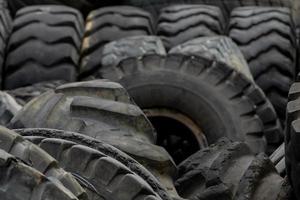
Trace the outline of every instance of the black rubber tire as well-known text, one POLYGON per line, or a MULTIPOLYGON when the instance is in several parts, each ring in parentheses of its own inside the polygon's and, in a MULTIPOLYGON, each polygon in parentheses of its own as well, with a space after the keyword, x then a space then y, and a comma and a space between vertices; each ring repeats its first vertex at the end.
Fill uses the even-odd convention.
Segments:
POLYGON ((153 20, 151 14, 145 11, 138 8, 126 6, 117 6, 115 7, 109 7, 101 8, 90 13, 87 19, 84 40, 83 40, 81 64, 81 73, 90 73, 94 71, 97 66, 101 61, 101 55, 103 48, 103 46, 109 42, 123 38, 133 36, 150 35, 154 35, 154 29, 153 20))
POLYGON ((120 84, 111 82, 104 80, 95 80, 95 81, 72 83, 61 86, 40 96, 29 103, 12 119, 10 128, 50 128, 71 131, 81 133, 101 140, 118 148, 131 156, 144 165, 149 170, 162 180, 168 189, 172 190, 176 193, 171 177, 176 173, 176 168, 172 159, 166 151, 161 147, 154 145, 156 138, 156 132, 140 108, 139 109, 129 96, 124 88, 120 84), (59 120, 64 117, 64 120, 59 120))
POLYGON ((138 198, 142 200, 150 199, 157 200, 161 199, 143 179, 137 175, 124 165, 118 161, 92 148, 72 142, 67 140, 47 138, 38 138, 40 139, 33 138, 33 141, 39 146, 59 161, 62 167, 76 176, 83 181, 87 183, 85 188, 88 194, 88 199, 97 199, 101 200, 120 199, 129 200, 138 198))
POLYGON ((79 54, 81 46, 81 41, 83 34, 83 18, 79 12, 72 8, 61 6, 32 6, 19 10, 14 21, 12 34, 9 40, 8 51, 4 73, 4 89, 10 89, 25 86, 40 82, 54 80, 59 80, 72 81, 76 80, 79 61, 79 54))
POLYGON ((54 138, 66 140, 82 145, 87 146, 96 150, 120 162, 126 166, 132 171, 138 175, 148 183, 156 193, 160 195, 161 199, 165 200, 169 200, 171 199, 164 188, 162 187, 160 182, 147 170, 139 163, 129 156, 121 151, 108 144, 102 142, 93 138, 77 133, 59 130, 49 129, 19 129, 15 131, 22 135, 26 138, 33 140, 37 140, 45 138, 54 138))
POLYGON ((18 88, 13 90, 10 90, 6 91, 7 93, 13 97, 14 97, 17 102, 18 103, 23 106, 36 97, 40 96, 41 94, 46 92, 57 87, 66 83, 65 81, 60 80, 58 81, 53 81, 37 83, 30 86, 18 88))
POLYGON ((54 158, 39 147, 30 142, 26 140, 21 136, 13 131, 0 126, 0 149, 1 149, 21 160, 40 172, 41 173, 50 178, 53 177, 60 181, 65 187, 69 190, 79 199, 84 200, 88 200, 86 191, 83 189, 72 175, 64 170, 54 158))
POLYGON ((299 120, 300 106, 299 108, 300 102, 300 83, 296 81, 291 87, 289 93, 289 101, 287 107, 286 133, 285 134, 285 154, 286 168, 287 176, 293 188, 294 194, 295 192, 296 199, 300 199, 300 183, 299 179, 300 171, 299 162, 300 164, 299 153, 299 145, 300 125, 299 120))
MULTIPOLYGON (((3 73, 4 63, 6 57, 6 53, 7 41, 10 35, 12 27, 12 20, 9 13, 8 9, 6 8, 2 5, 1 4, 2 1, 0 0, 0 84, 0 88, 2 88, 3 77, 3 73)), ((6 2, 5 0, 4 2, 6 2)))
POLYGON ((81 11, 84 15, 88 14, 88 12, 94 9, 105 6, 112 5, 113 1, 107 2, 95 0, 46 0, 8 0, 8 2, 9 8, 13 16, 14 15, 15 15, 19 9, 20 9, 27 6, 38 5, 65 5, 76 8, 77 9, 81 11))
POLYGON ((123 4, 128 5, 130 5, 140 7, 150 12, 155 16, 159 16, 159 11, 163 8, 171 5, 190 4, 202 4, 218 6, 223 11, 225 15, 229 16, 231 11, 232 10, 237 7, 246 6, 275 6, 292 7, 292 4, 290 0, 171 0, 173 1, 167 0, 151 0, 147 1, 141 0, 123 0, 123 4))
POLYGON ((264 125, 264 131, 269 147, 266 152, 269 154, 273 153, 276 148, 283 142, 283 132, 275 110, 271 103, 266 97, 263 91, 255 84, 247 63, 241 52, 237 46, 230 38, 223 36, 216 36, 214 37, 205 37, 192 40, 176 47, 170 50, 169 54, 180 54, 192 56, 196 55, 204 56, 210 59, 214 59, 225 63, 248 78, 251 83, 253 88, 252 90, 244 91, 245 95, 253 101, 255 105, 255 111, 263 123, 264 125))
POLYGON ((7 93, 5 92, 0 91, 0 125, 4 126, 8 125, 11 119, 16 115, 19 110, 21 110, 22 106, 18 104, 14 98, 7 93))
POLYGON ((296 55, 297 49, 294 25, 293 24, 290 10, 286 8, 258 7, 240 7, 232 11, 229 29, 229 35, 240 48, 248 63, 251 71, 256 82, 263 90, 273 105, 282 123, 284 125, 288 91, 294 79, 296 71, 296 55))
POLYGON ((183 197, 191 199, 201 199, 201 193, 213 186, 214 187, 224 184, 228 187, 231 194, 232 195, 230 199, 249 200, 268 200, 283 199, 282 194, 285 189, 285 181, 277 172, 272 163, 267 156, 260 154, 256 156, 254 155, 245 143, 235 142, 231 142, 226 139, 223 139, 207 149, 198 152, 179 165, 179 175, 175 183, 179 192, 183 197))
POLYGON ((225 35, 225 27, 226 25, 224 17, 220 8, 214 6, 198 5, 176 5, 174 6, 170 6, 163 9, 160 14, 158 21, 157 35, 161 37, 166 49, 170 49, 175 46, 179 45, 192 39, 205 36, 225 35))
POLYGON ((76 200, 78 199, 57 180, 53 178, 49 179, 35 169, 28 166, 18 159, 2 150, 0 150, 0 179, 1 183, 0 190, 1 200, 29 200, 33 199, 38 200, 59 200, 76 200))
POLYGON ((274 151, 270 157, 271 160, 275 166, 275 167, 279 173, 282 177, 286 176, 286 172, 285 157, 285 147, 284 143, 278 147, 279 148, 275 150, 277 151, 274 151))
MULTIPOLYGON (((133 98, 141 108, 146 109, 154 107, 164 107, 177 110, 187 115, 197 123, 207 135, 209 145, 215 142, 221 137, 226 136, 234 140, 246 140, 248 144, 253 145, 252 149, 257 152, 263 150, 264 137, 264 133, 267 138, 270 149, 275 148, 282 143, 283 136, 281 127, 273 108, 257 85, 250 80, 251 74, 244 64, 236 65, 240 69, 235 70, 230 66, 218 61, 222 58, 217 58, 205 55, 199 56, 195 55, 187 56, 179 48, 179 53, 166 56, 154 55, 139 56, 135 58, 129 58, 124 60, 117 65, 102 66, 95 77, 107 78, 119 82, 126 87, 133 98), (217 109, 221 109, 223 114, 215 114, 217 109), (201 120, 201 116, 209 116, 205 120, 201 120), (180 95, 182 90, 184 90, 184 98, 180 95), (203 99, 211 98, 207 103, 203 99), (195 92, 198 97, 192 96, 195 92), (222 116, 221 119, 215 116, 222 116), (178 91, 174 87, 180 88, 178 91), (176 102, 172 101, 176 98, 176 102), (211 106, 212 110, 207 104, 211 106)), ((126 48, 122 48, 121 53, 126 52, 126 48)), ((238 61, 245 62, 243 58, 238 61)))

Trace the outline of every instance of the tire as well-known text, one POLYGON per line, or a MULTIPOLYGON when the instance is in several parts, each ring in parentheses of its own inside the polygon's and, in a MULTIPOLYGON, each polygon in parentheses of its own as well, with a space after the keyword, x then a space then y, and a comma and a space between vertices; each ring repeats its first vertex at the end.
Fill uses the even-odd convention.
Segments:
POLYGON ((21 160, 40 172, 41 173, 50 178, 52 177, 58 180, 79 199, 86 200, 88 199, 85 191, 79 184, 71 174, 66 172, 63 168, 61 168, 56 160, 43 150, 37 146, 26 140, 21 136, 13 131, 0 126, 0 140, 2 141, 0 144, 0 149, 1 149, 21 160))
POLYGON ((32 199, 41 200, 47 199, 52 200, 58 200, 56 199, 65 200, 77 200, 77 198, 58 181, 54 179, 49 179, 42 174, 36 170, 26 165, 13 156, 9 154, 2 150, 0 150, 0 170, 1 168, 0 179, 1 183, 0 190, 1 199, 6 200, 28 200, 32 199))
MULTIPOLYGON (((247 77, 251 77, 250 72, 246 77, 241 71, 246 70, 241 67, 236 70, 213 57, 207 58, 195 55, 189 56, 180 54, 170 54, 166 56, 154 55, 148 55, 125 59, 116 66, 112 65, 100 68, 96 77, 111 79, 124 85, 137 104, 144 110, 150 119, 153 117, 148 111, 154 108, 164 108, 178 111, 194 122, 195 126, 191 128, 198 127, 205 133, 203 143, 211 144, 217 141, 220 137, 226 136, 234 140, 239 140, 246 141, 255 152, 260 152, 265 150, 265 140, 264 135, 268 138, 268 142, 271 146, 282 140, 282 131, 276 117, 275 113, 263 94, 257 86, 247 77), (276 123, 269 129, 265 129, 262 123, 271 119, 276 123), (261 104, 261 107, 257 110, 255 105, 261 104), (200 116, 208 116, 205 120, 200 116), (246 126, 242 124, 251 124, 246 126), (218 114, 215 112, 223 112, 218 114)), ((173 158, 177 150, 181 148, 181 152, 188 152, 191 154, 198 150, 200 143, 196 144, 188 145, 186 149, 182 149, 183 145, 178 145, 174 148, 170 149, 164 145, 169 151, 173 158), (196 146, 194 152, 189 152, 193 146, 196 146)), ((183 135, 177 135, 175 136, 185 137, 181 140, 189 140, 183 135)), ((196 137, 202 137, 204 136, 193 132, 196 137)), ((163 138, 159 138, 158 141, 162 140, 161 145, 165 143, 163 138)), ((181 158, 186 158, 189 156, 185 153, 181 158)), ((121 51, 126 53, 126 47, 121 51)))
POLYGON ((275 166, 275 167, 282 177, 286 176, 286 172, 285 157, 285 147, 284 142, 282 145, 277 148, 279 149, 276 149, 276 150, 270 157, 271 160, 275 166))
POLYGON ((0 125, 4 126, 8 125, 11 119, 16 115, 19 110, 21 110, 22 106, 17 103, 14 98, 5 92, 0 92, 0 125))
POLYGON ((10 10, 13 16, 14 15, 15 15, 19 9, 20 9, 27 6, 38 5, 66 5, 75 8, 79 10, 85 15, 90 11, 97 8, 110 5, 113 4, 110 2, 109 4, 105 2, 92 0, 78 0, 74 1, 62 0, 9 0, 8 2, 10 10))
POLYGON ((170 5, 187 4, 202 4, 218 6, 224 13, 225 15, 229 16, 231 11, 232 10, 237 7, 246 6, 273 6, 292 7, 292 5, 291 1, 287 0, 258 0, 260 1, 252 0, 208 0, 210 1, 204 0, 174 0, 170 1, 166 0, 152 0, 148 1, 138 0, 125 0, 123 1, 125 5, 130 5, 139 7, 144 9, 150 12, 155 16, 158 16, 161 9, 170 5))
POLYGON ((282 195, 286 189, 285 184, 285 180, 279 175, 269 159, 265 155, 261 154, 255 156, 251 151, 246 144, 238 142, 230 142, 224 138, 209 148, 198 152, 179 165, 179 175, 175 183, 179 192, 184 198, 201 199, 201 194, 212 187, 214 188, 220 185, 224 185, 228 187, 231 194, 232 195, 230 199, 266 200, 285 199, 282 195))
POLYGON ((23 106, 36 97, 40 96, 41 94, 46 92, 57 87, 66 83, 65 81, 60 80, 58 81, 53 81, 37 83, 30 86, 18 88, 13 90, 10 90, 6 91, 8 94, 15 98, 15 99, 19 104, 23 106))
POLYGON ((102 142, 93 138, 77 133, 59 130, 49 129, 19 129, 15 131, 17 132, 26 138, 36 143, 46 138, 55 138, 69 141, 92 148, 120 162, 127 167, 132 171, 138 175, 148 183, 156 193, 160 195, 161 199, 165 200, 169 200, 171 199, 165 190, 153 175, 140 164, 129 156, 121 151, 108 144, 102 142))
POLYGON ((299 108, 300 98, 299 100, 300 89, 300 85, 298 81, 291 86, 289 93, 289 101, 287 107, 286 133, 285 134, 285 160, 287 176, 291 184, 297 200, 300 198, 300 181, 296 178, 300 173, 299 162, 300 164, 299 155, 299 128, 299 117, 298 115, 300 110, 299 108))
POLYGON ((244 92, 248 98, 249 98, 254 102, 255 106, 255 111, 260 118, 264 125, 264 131, 269 147, 267 151, 269 154, 273 153, 276 148, 282 143, 283 139, 283 131, 282 129, 276 113, 272 105, 265 95, 263 91, 253 82, 253 78, 249 69, 248 65, 243 56, 241 52, 237 46, 230 38, 223 36, 216 36, 214 37, 205 37, 192 40, 176 47, 170 50, 170 54, 180 54, 192 56, 196 55, 201 55, 211 59, 215 59, 226 64, 242 74, 251 82, 253 89, 244 92))
POLYGON ((8 53, 4 70, 5 79, 4 84, 4 89, 14 89, 19 87, 26 86, 36 83, 53 80, 59 80, 72 81, 76 80, 80 49, 81 45, 81 40, 83 33, 83 20, 81 14, 74 9, 63 6, 32 6, 19 10, 14 21, 12 34, 9 40, 8 49, 8 53))
POLYGON ((296 71, 296 41, 290 9, 286 8, 256 7, 244 7, 242 8, 238 8, 232 11, 229 29, 229 36, 237 43, 248 63, 251 71, 256 82, 263 90, 273 105, 282 123, 284 124, 286 107, 287 103, 288 90, 294 79, 296 71))
POLYGON ((128 154, 141 163, 161 180, 172 193, 176 194, 171 177, 176 173, 176 168, 172 159, 164 149, 155 145, 156 137, 156 132, 142 111, 135 104, 128 95, 125 89, 119 84, 103 80, 95 80, 95 81, 72 83, 61 86, 40 96, 26 105, 22 111, 12 119, 10 127, 15 128, 48 128, 71 131, 81 133, 101 140, 118 148, 128 154), (62 116, 65 120, 59 120, 62 116))
POLYGON ((151 14, 145 11, 138 8, 126 6, 117 6, 115 7, 109 7, 101 8, 90 13, 87 19, 85 34, 83 42, 82 50, 81 67, 81 73, 89 74, 94 71, 97 66, 101 60, 101 55, 104 45, 109 42, 123 38, 133 36, 150 35, 154 35, 154 29, 153 20, 151 14))
POLYGON ((58 139, 44 138, 39 141, 35 140, 36 144, 38 145, 60 162, 63 168, 72 173, 84 182, 88 182, 86 189, 88 193, 88 199, 120 199, 129 200, 137 198, 140 199, 161 199, 144 180, 118 161, 94 149, 66 140, 58 139))
POLYGON ((202 5, 177 5, 173 6, 170 6, 163 9, 160 14, 158 22, 157 35, 161 37, 163 42, 165 46, 168 50, 174 47, 190 40, 196 38, 204 36, 212 36, 221 35, 225 34, 225 25, 226 25, 222 11, 218 7, 202 5))
POLYGON ((3 75, 4 62, 6 57, 6 51, 7 41, 10 35, 12 27, 12 20, 9 13, 8 9, 3 6, 2 3, 5 2, 7 1, 2 1, 0 0, 0 84, 2 89, 3 75))

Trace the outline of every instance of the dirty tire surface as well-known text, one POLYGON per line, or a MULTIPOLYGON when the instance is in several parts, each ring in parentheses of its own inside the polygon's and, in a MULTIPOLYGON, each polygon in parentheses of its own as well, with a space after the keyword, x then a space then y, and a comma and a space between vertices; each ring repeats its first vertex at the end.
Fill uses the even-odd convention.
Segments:
POLYGON ((0 149, 0 167, 1 171, 0 176, 1 184, 0 191, 1 199, 6 200, 28 200, 32 199, 41 200, 47 199, 51 200, 55 200, 59 199, 64 200, 78 200, 70 191, 63 187, 61 183, 54 179, 49 179, 42 174, 36 170, 26 165, 11 155, 0 149))
POLYGON ((161 199, 144 180, 118 161, 94 149, 67 140, 52 138, 39 138, 34 140, 33 141, 43 149, 59 161, 63 168, 72 173, 84 182, 87 182, 85 187, 88 192, 89 199, 120 199, 129 200, 137 198, 140 199, 161 199))
POLYGON ((59 166, 59 164, 56 160, 43 150, 37 146, 30 142, 26 140, 21 136, 13 131, 0 126, 0 140, 2 141, 0 144, 0 149, 5 151, 26 163, 43 174, 47 177, 53 177, 60 181, 63 185, 75 195, 78 199, 87 200, 87 195, 85 191, 79 184, 72 175, 59 166))
POLYGON ((82 51, 81 66, 81 73, 85 73, 85 74, 93 72, 101 62, 101 56, 104 45, 112 41, 127 37, 135 36, 154 35, 154 29, 153 20, 151 14, 141 9, 133 7, 127 6, 117 6, 115 7, 109 7, 101 8, 97 10, 91 12, 87 18, 85 33, 81 53, 82 51))
POLYGON ((53 80, 75 81, 76 79, 79 61, 79 55, 83 33, 83 19, 79 11, 65 6, 31 6, 19 10, 14 21, 13 26, 12 34, 9 40, 6 63, 4 70, 5 77, 4 84, 4 89, 14 89, 18 87, 27 86, 35 83, 53 80))
POLYGON ((162 9, 158 20, 157 35, 161 37, 167 50, 173 47, 188 41, 195 38, 206 36, 210 36, 221 35, 225 34, 225 28, 226 24, 222 12, 218 7, 202 5, 177 5, 171 6, 162 9))
POLYGON ((263 90, 273 105, 282 123, 284 123, 285 119, 288 91, 294 79, 296 71, 296 51, 297 47, 296 42, 295 29, 289 8, 255 7, 240 7, 232 11, 229 29, 229 35, 239 47, 248 63, 251 71, 256 82, 263 90))
POLYGON ((273 106, 264 93, 254 82, 250 71, 247 63, 244 57, 238 47, 229 37, 221 36, 217 36, 213 37, 205 37, 192 40, 185 43, 177 46, 170 50, 170 54, 180 54, 192 56, 202 56, 222 62, 226 63, 227 65, 235 70, 248 79, 250 85, 248 90, 244 90, 244 94, 255 104, 255 111, 263 123, 264 127, 264 133, 268 143, 268 147, 267 151, 269 155, 282 143, 283 139, 283 131, 273 106))

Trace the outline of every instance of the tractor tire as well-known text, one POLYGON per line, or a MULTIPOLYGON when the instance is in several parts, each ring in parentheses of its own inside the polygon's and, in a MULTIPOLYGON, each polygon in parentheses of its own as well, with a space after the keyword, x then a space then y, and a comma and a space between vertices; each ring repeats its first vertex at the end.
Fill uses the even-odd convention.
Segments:
POLYGON ((156 132, 142 111, 136 105, 128 95, 125 89, 117 83, 110 82, 105 80, 96 80, 94 81, 82 82, 66 84, 46 93, 35 99, 25 106, 11 121, 10 127, 15 128, 50 128, 71 131, 81 133, 101 140, 118 148, 131 156, 139 162, 143 163, 145 167, 157 176, 165 184, 168 189, 176 194, 171 177, 175 175, 176 171, 176 167, 172 159, 166 151, 161 147, 154 145, 156 138, 156 132), (59 119, 64 118, 64 120, 59 119))
POLYGON ((80 200, 88 200, 87 195, 85 191, 79 184, 71 174, 66 172, 63 168, 60 167, 58 162, 50 155, 40 148, 32 143, 26 140, 21 136, 13 131, 0 126, 0 148, 10 154, 26 163, 43 174, 47 177, 51 178, 52 176, 58 180, 80 200))
POLYGON ((229 29, 229 35, 239 47, 248 63, 251 71, 256 83, 260 86, 273 105, 283 125, 285 121, 286 108, 288 93, 290 86, 295 78, 296 68, 296 54, 297 50, 295 30, 291 16, 291 11, 287 8, 257 7, 241 7, 232 11, 229 29))
POLYGON ((19 110, 21 110, 22 106, 18 104, 14 98, 7 93, 5 92, 1 92, 0 90, 0 125, 4 126, 8 125, 11 119, 16 115, 19 110))
POLYGON ((192 40, 176 47, 170 50, 169 54, 181 54, 185 55, 194 56, 201 55, 211 59, 215 59, 226 64, 242 74, 251 81, 253 86, 253 90, 244 91, 247 96, 255 103, 256 111, 257 114, 260 118, 264 125, 264 131, 269 147, 267 150, 268 154, 273 153, 276 148, 283 142, 283 132, 275 110, 271 103, 266 97, 263 91, 255 84, 247 63, 241 52, 237 46, 230 38, 223 36, 218 36, 214 37, 205 37, 192 40))
POLYGON ((222 12, 219 8, 214 6, 198 5, 176 5, 174 6, 170 6, 163 9, 162 10, 160 15, 158 21, 157 35, 160 36, 167 50, 195 38, 206 36, 225 35, 225 26, 226 24, 222 12))
POLYGON ((19 87, 26 86, 36 83, 53 80, 59 80, 72 81, 76 80, 79 60, 79 55, 83 33, 83 20, 81 14, 74 9, 63 6, 32 6, 19 10, 14 21, 13 26, 12 34, 9 40, 6 63, 4 70, 4 89, 14 89, 19 87))
MULTIPOLYGON (((242 71, 247 71, 240 63, 240 69, 237 70, 213 57, 198 56, 196 55, 189 56, 178 53, 179 54, 159 55, 155 54, 143 56, 139 55, 135 57, 131 55, 120 62, 118 58, 114 58, 120 63, 117 65, 102 66, 94 76, 98 78, 107 78, 122 83, 136 102, 146 113, 159 132, 160 131, 153 120, 158 116, 151 115, 155 109, 165 109, 161 113, 162 117, 168 117, 177 122, 185 125, 189 128, 190 132, 184 135, 179 133, 175 135, 176 130, 169 131, 170 133, 166 134, 158 134, 158 143, 166 148, 173 157, 181 157, 178 161, 183 160, 207 144, 211 144, 215 142, 220 138, 226 136, 234 140, 246 141, 251 147, 257 153, 265 150, 265 137, 273 136, 267 140, 270 145, 282 141, 283 136, 280 124, 277 120, 276 115, 272 108, 261 91, 249 78, 251 75, 248 70, 248 74, 242 73, 242 71), (270 120, 272 118, 272 128, 266 130, 263 122, 270 120), (179 141, 184 141, 180 144, 174 143, 166 144, 174 138, 182 137, 179 141), (181 115, 183 115, 190 120, 183 121, 181 115), (262 106, 258 110, 256 107, 260 102, 262 106), (162 113, 166 110, 170 110, 168 114, 162 113), (190 135, 195 139, 190 140, 190 135), (173 114, 174 109, 178 112, 173 114), (204 120, 202 116, 206 116, 204 120), (201 132, 205 132, 204 136, 201 132), (185 136, 189 134, 189 138, 185 136), (170 138, 166 137, 169 134, 170 138)), ((125 57, 127 51, 135 51, 128 48, 123 47, 120 54, 125 57)), ((165 128, 162 132, 166 133, 165 128)))
POLYGON ((277 200, 286 198, 286 192, 285 180, 279 175, 268 157, 262 154, 255 156, 245 143, 235 142, 231 142, 226 139, 223 139, 207 149, 198 152, 183 162, 178 166, 179 170, 179 174, 175 184, 182 197, 190 199, 200 199, 202 193, 213 188, 224 185, 228 187, 231 195, 230 199, 249 200, 277 200))
POLYGON ((41 173, 34 169, 24 164, 24 163, 13 156, 2 150, 0 150, 0 180, 1 184, 0 189, 1 200, 33 200, 31 199, 40 200, 78 200, 72 193, 68 190, 57 180, 53 178, 50 179, 46 177, 41 173))
POLYGON ((287 176, 292 186, 296 199, 300 199, 300 180, 297 178, 300 174, 300 169, 299 165, 300 161, 299 156, 299 143, 300 125, 299 120, 300 106, 299 108, 300 102, 300 83, 296 81, 291 87, 289 94, 289 101, 287 107, 287 114, 285 140, 285 159, 287 176))
POLYGON ((270 156, 270 160, 272 161, 275 166, 275 167, 279 173, 282 177, 286 176, 286 172, 285 157, 285 147, 284 142, 282 145, 278 147, 274 153, 270 156))
POLYGON ((38 146, 39 146, 59 161, 62 167, 73 174, 86 185, 86 190, 88 194, 88 199, 103 199, 107 200, 114 199, 132 200, 137 198, 142 200, 151 199, 159 200, 161 199, 143 179, 134 173, 124 165, 118 161, 92 148, 66 140, 49 138, 45 138, 38 140, 34 140, 38 146))
POLYGON ((101 61, 101 56, 104 45, 115 40, 131 36, 152 35, 154 34, 154 24, 151 14, 145 11, 138 8, 126 6, 118 6, 114 7, 109 7, 101 8, 90 13, 87 19, 85 33, 81 53, 82 51, 81 66, 81 73, 87 74, 92 73, 101 61))
POLYGON ((166 191, 152 174, 142 166, 142 165, 126 154, 110 145, 102 142, 93 138, 77 133, 59 130, 49 129, 17 129, 15 131, 23 136, 27 139, 33 141, 34 143, 38 143, 45 138, 49 138, 67 140, 75 143, 80 145, 87 146, 96 150, 120 162, 147 182, 156 193, 160 195, 161 199, 166 200, 170 200, 170 198, 166 191))

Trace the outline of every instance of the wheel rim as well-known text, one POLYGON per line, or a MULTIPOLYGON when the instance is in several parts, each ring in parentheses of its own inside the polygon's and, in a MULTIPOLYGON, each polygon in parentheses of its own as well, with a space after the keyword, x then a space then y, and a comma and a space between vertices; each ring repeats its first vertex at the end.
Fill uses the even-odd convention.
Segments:
POLYGON ((156 129, 158 134, 157 139, 157 144, 164 147, 174 159, 175 163, 179 163, 197 151, 208 146, 208 143, 205 135, 202 130, 192 119, 185 115, 177 111, 169 109, 163 108, 154 108, 150 109, 143 109, 146 115, 152 123, 156 129))

